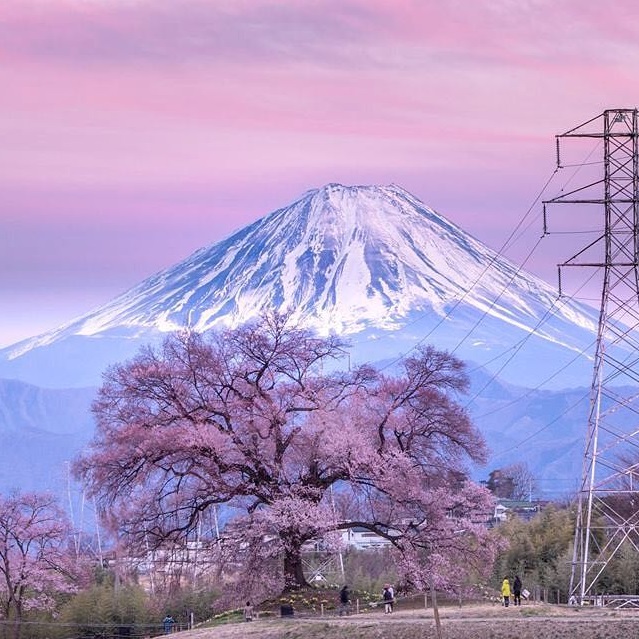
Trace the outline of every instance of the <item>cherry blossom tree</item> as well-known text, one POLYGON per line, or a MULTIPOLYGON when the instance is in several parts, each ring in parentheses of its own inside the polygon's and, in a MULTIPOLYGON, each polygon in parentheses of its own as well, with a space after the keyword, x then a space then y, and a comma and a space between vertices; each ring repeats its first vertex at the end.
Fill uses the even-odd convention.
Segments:
POLYGON ((49 494, 29 493, 17 493, 8 497, 0 496, 0 613, 13 629, 14 637, 18 638, 24 615, 31 610, 53 611, 56 606, 55 595, 76 590, 78 573, 73 554, 69 552, 70 528, 64 514, 58 506, 55 498, 49 494))
POLYGON ((495 546, 483 523, 492 501, 489 493, 466 479, 465 464, 485 460, 484 442, 455 397, 468 387, 462 362, 429 346, 406 358, 394 376, 364 365, 348 371, 338 370, 346 345, 336 337, 320 338, 289 323, 286 317, 270 315, 251 325, 206 336, 188 332, 170 335, 159 349, 146 348, 133 360, 108 370, 94 407, 97 423, 96 439, 74 467, 103 511, 115 518, 129 543, 177 543, 193 531, 204 514, 222 505, 231 521, 225 526, 223 547, 241 556, 248 575, 263 577, 269 558, 281 559, 285 590, 305 585, 301 551, 311 539, 335 544, 341 530, 360 525, 388 540, 397 553, 398 563, 416 586, 436 572, 442 584, 472 558, 480 564, 491 561, 495 546))

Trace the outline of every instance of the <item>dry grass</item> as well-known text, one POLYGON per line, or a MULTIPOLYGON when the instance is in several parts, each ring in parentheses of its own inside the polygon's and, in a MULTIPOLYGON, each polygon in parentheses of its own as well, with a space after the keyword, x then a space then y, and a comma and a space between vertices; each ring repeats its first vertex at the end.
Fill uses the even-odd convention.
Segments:
MULTIPOLYGON (((506 609, 498 605, 470 606, 459 609, 443 609, 440 614, 443 639, 615 639, 619 637, 636 637, 639 623, 639 611, 618 611, 603 609, 579 609, 539 604, 528 604, 518 608, 512 607, 506 609)), ((391 616, 377 611, 346 617, 271 619, 256 620, 250 623, 238 623, 180 633, 180 639, 405 639, 436 639, 435 624, 432 610, 398 611, 391 616)))

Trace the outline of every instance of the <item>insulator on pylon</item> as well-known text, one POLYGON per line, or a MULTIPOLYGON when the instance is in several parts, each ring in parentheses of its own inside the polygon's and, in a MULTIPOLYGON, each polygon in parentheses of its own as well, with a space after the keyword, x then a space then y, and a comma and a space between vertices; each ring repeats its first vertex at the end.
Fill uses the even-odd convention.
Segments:
POLYGON ((562 297, 562 290, 561 271, 561 265, 557 265, 558 271, 558 291, 559 297, 562 297))
POLYGON ((557 168, 563 168, 561 164, 560 151, 560 143, 559 138, 560 137, 556 136, 556 162, 557 168))
POLYGON ((543 236, 544 236, 548 235, 547 220, 547 213, 546 204, 544 201, 543 208, 543 236))

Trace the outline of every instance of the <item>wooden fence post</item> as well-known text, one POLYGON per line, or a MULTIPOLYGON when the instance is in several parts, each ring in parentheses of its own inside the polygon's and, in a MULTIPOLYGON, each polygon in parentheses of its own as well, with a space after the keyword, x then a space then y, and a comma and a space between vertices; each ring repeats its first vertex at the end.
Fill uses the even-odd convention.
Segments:
POLYGON ((434 616, 436 629, 436 633, 437 639, 442 639, 441 626, 438 607, 435 588, 434 589, 434 584, 431 580, 430 590, 431 588, 431 598, 434 612, 434 616))

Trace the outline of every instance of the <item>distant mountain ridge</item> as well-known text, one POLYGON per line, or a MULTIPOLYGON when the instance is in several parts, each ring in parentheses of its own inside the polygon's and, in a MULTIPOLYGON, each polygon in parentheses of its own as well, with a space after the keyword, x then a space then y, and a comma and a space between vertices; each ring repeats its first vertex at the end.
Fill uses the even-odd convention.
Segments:
POLYGON ((42 384, 98 384, 98 374, 107 364, 130 356, 141 343, 159 340, 164 332, 187 326, 201 332, 223 326, 238 326, 268 309, 292 312, 294 319, 324 334, 331 332, 354 338, 356 358, 374 360, 404 352, 444 321, 445 325, 434 338, 445 348, 453 348, 484 315, 483 325, 460 355, 481 362, 487 352, 530 333, 545 343, 542 349, 559 347, 573 355, 592 339, 598 318, 591 308, 568 303, 556 304, 556 292, 549 285, 512 264, 398 186, 347 186, 332 184, 307 192, 290 205, 279 209, 151 277, 100 308, 47 333, 0 350, 0 374, 42 384), (72 368, 95 362, 95 369, 86 375, 74 375, 72 368), (55 382, 45 372, 52 367, 58 368, 55 382))
POLYGON ((23 382, 0 379, 0 448, 2 452, 0 459, 0 492, 9 492, 15 489, 26 490, 50 490, 60 494, 65 490, 68 479, 65 475, 65 467, 93 435, 94 423, 90 408, 96 392, 96 388, 56 389, 43 389, 23 382))
MULTIPOLYGON (((491 379, 481 372, 471 374, 472 383, 470 411, 492 450, 496 452, 512 448, 507 455, 491 459, 487 468, 474 470, 475 479, 486 479, 490 470, 523 459, 538 478, 543 478, 535 489, 535 496, 554 497, 575 488, 580 469, 583 431, 586 422, 588 405, 587 390, 581 389, 560 392, 530 391, 491 379), (552 430, 547 429, 548 417, 564 411, 562 423, 552 430), (545 433, 526 444, 523 451, 516 445, 536 432, 545 433), (475 395, 481 389, 481 396, 475 395)), ((70 465, 93 436, 95 426, 90 407, 96 392, 96 388, 60 389, 42 389, 26 383, 0 379, 0 445, 4 454, 0 457, 0 493, 7 494, 14 490, 50 491, 56 494, 64 505, 73 502, 72 509, 79 515, 84 499, 72 478, 70 465)))

